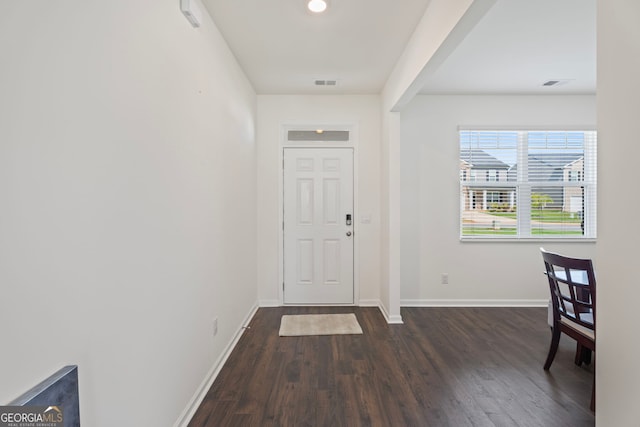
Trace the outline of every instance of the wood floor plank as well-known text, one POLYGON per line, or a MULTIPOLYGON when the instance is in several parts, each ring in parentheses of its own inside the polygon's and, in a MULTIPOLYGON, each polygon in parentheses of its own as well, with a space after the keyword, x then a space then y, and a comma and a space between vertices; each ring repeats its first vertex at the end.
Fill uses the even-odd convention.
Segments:
POLYGON ((564 336, 550 372, 542 369, 550 341, 550 331, 546 321, 546 308, 402 308, 403 325, 388 325, 377 308, 349 307, 279 307, 259 309, 189 424, 190 427, 223 426, 476 426, 586 427, 595 425, 594 414, 588 410, 595 361, 589 366, 578 367, 573 364, 575 342, 564 336), (355 313, 363 330, 363 335, 278 337, 280 319, 283 314, 317 314, 321 313, 355 313))

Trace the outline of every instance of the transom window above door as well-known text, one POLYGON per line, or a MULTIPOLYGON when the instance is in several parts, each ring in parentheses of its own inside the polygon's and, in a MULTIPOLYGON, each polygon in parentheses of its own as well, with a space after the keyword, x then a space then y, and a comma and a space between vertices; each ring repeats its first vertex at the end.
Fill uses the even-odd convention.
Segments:
POLYGON ((341 124, 288 124, 282 126, 281 141, 283 147, 354 147, 357 140, 357 126, 341 124))
POLYGON ((314 130, 289 130, 287 134, 287 140, 292 142, 297 141, 335 141, 333 142, 342 141, 346 142, 350 140, 350 132, 346 130, 329 130, 318 129, 314 130))

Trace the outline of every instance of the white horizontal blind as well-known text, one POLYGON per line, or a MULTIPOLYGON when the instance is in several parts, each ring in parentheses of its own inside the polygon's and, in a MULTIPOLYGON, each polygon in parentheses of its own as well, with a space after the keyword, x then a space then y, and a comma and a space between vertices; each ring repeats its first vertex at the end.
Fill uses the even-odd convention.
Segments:
POLYGON ((596 131, 483 131, 465 130, 460 132, 460 234, 462 239, 485 238, 596 238, 596 131))

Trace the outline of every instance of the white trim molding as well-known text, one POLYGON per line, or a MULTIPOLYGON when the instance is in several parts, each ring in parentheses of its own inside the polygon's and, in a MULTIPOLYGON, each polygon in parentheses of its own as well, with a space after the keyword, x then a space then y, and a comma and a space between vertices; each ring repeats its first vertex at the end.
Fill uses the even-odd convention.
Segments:
POLYGON ((283 305, 277 300, 259 300, 258 305, 260 307, 279 307, 283 305))
POLYGON ((366 300, 362 299, 358 301, 358 306, 363 307, 380 307, 381 303, 382 302, 378 299, 374 299, 366 300))
POLYGON ((216 378, 243 334, 245 330, 245 325, 249 324, 258 309, 258 305, 254 305, 239 327, 234 336, 218 359, 214 363, 207 375, 188 404, 178 419, 172 427, 186 427, 201 404, 216 378))
POLYGON ((512 299, 481 300, 461 299, 405 299, 401 300, 401 307, 547 307, 548 303, 548 299, 543 299, 539 300, 535 299, 528 300, 512 299))
POLYGON ((378 307, 388 324, 404 324, 403 320, 401 315, 391 315, 389 314, 387 309, 381 301, 380 301, 378 305, 378 307))
MULTIPOLYGON (((313 122, 297 123, 288 121, 280 124, 280 142, 278 150, 278 168, 279 172, 278 183, 278 224, 283 225, 278 227, 278 280, 277 285, 279 302, 276 306, 289 306, 284 301, 284 208, 284 149, 291 148, 311 147, 316 148, 349 148, 353 150, 353 219, 358 218, 359 211, 359 126, 358 122, 342 123, 322 123, 310 124, 313 122), (340 142, 322 141, 304 141, 292 142, 288 140, 287 135, 289 130, 318 130, 316 129, 331 130, 341 130, 349 132, 349 140, 340 142)), ((360 292, 359 275, 359 256, 360 234, 357 228, 357 221, 354 221, 355 226, 353 253, 354 257, 353 272, 353 302, 358 301, 360 292)))

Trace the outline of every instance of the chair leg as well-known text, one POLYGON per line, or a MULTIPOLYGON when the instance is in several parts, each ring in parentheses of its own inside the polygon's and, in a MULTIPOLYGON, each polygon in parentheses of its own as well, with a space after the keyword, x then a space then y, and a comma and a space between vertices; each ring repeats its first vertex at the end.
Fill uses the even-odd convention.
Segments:
POLYGON ((595 384, 595 370, 594 372, 594 376, 592 388, 592 393, 591 397, 590 410, 594 412, 595 412, 595 393, 596 389, 595 384))
POLYGON ((552 331, 552 338, 547 358, 544 365, 544 370, 548 370, 553 362, 555 356, 558 349, 560 337, 560 327, 555 327, 552 331))
POLYGON ((574 363, 578 366, 582 366, 583 363, 587 365, 591 364, 591 359, 592 353, 590 349, 581 345, 580 343, 577 343, 576 348, 576 353, 574 363))
POLYGON ((580 366, 581 366, 584 359, 584 349, 582 345, 578 342, 576 345, 576 352, 574 361, 575 365, 580 366))

